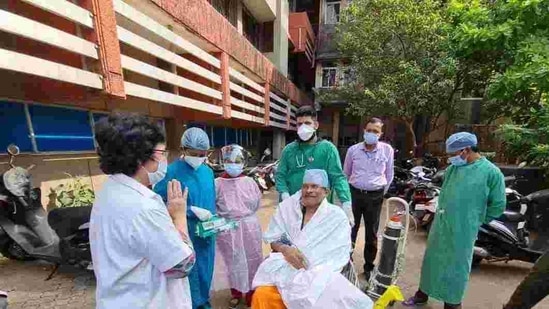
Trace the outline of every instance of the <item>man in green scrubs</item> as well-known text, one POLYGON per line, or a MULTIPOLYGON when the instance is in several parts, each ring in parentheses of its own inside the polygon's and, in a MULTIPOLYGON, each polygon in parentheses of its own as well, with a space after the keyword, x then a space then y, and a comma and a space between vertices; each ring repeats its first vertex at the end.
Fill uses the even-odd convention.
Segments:
POLYGON ((342 203, 342 209, 344 210, 352 225, 354 225, 354 218, 352 212, 351 197, 349 185, 343 172, 340 157, 336 147, 330 142, 326 140, 322 140, 318 138, 316 132, 319 126, 315 109, 310 106, 303 106, 298 109, 296 116, 299 139, 287 145, 283 150, 275 178, 276 182, 276 188, 280 195, 282 201, 299 191, 302 187, 304 174, 307 169, 324 169, 328 174, 331 191, 328 201, 333 202, 333 190, 337 193, 339 199, 342 203))
POLYGON ((506 204, 504 177, 499 168, 480 155, 478 151, 476 135, 466 132, 461 132, 450 136, 446 142, 446 151, 453 156, 449 158, 451 165, 447 168, 438 206, 433 225, 430 231, 422 267, 419 289, 414 296, 402 304, 413 307, 426 304, 429 296, 444 302, 444 309, 459 309, 468 284, 472 261, 474 244, 480 227, 482 223, 487 223, 503 214, 506 204))

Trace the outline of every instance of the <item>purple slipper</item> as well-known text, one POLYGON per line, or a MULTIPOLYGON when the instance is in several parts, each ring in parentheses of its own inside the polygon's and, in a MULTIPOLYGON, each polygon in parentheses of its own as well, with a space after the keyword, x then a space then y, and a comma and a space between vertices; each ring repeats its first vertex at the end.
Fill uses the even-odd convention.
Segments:
POLYGON ((423 306, 427 304, 428 300, 422 300, 413 296, 401 303, 405 306, 408 307, 414 307, 423 306))

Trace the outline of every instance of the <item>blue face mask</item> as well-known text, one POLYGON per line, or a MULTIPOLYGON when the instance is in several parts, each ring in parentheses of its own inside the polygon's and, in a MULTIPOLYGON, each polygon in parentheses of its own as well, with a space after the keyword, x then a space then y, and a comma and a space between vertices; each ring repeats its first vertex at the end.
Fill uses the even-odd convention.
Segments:
POLYGON ((364 132, 364 140, 367 145, 373 145, 377 144, 379 140, 379 136, 377 134, 369 132, 364 132))
POLYGON ((243 164, 235 163, 225 163, 224 166, 225 170, 230 176, 234 178, 240 176, 243 172, 244 165, 243 164))
POLYGON ((459 155, 453 156, 448 159, 449 163, 457 167, 466 165, 468 163, 467 160, 461 157, 461 152, 459 155))

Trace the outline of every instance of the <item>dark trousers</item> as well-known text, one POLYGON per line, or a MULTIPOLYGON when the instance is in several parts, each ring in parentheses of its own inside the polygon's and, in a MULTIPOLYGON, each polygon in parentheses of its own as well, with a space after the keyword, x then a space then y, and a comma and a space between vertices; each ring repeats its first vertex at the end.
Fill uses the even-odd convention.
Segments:
POLYGON ((534 307, 539 302, 549 294, 549 250, 541 257, 540 257, 526 278, 518 286, 504 309, 529 309, 534 307))
POLYGON ((364 218, 365 226, 365 236, 364 257, 365 261, 364 268, 364 272, 371 272, 374 267, 374 263, 377 253, 377 235, 379 224, 380 213, 384 197, 383 190, 375 191, 368 191, 360 190, 351 186, 352 204, 355 224, 352 230, 351 239, 352 237, 353 249, 356 242, 357 234, 361 223, 361 219, 364 218))

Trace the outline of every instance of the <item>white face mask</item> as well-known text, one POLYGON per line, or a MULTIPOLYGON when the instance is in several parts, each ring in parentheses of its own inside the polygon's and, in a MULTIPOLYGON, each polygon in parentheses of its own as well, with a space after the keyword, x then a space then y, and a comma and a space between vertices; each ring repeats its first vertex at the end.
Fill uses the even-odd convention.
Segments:
POLYGON ((157 171, 153 172, 148 171, 143 167, 147 172, 149 180, 150 185, 153 186, 160 182, 161 180, 165 178, 167 171, 168 166, 166 161, 163 160, 158 163, 158 166, 157 171))
POLYGON ((313 136, 316 131, 312 126, 304 124, 302 124, 298 129, 298 135, 301 140, 305 142, 310 140, 313 136))
POLYGON ((225 170, 230 176, 234 178, 240 176, 243 172, 244 164, 234 163, 225 163, 224 166, 225 170))
POLYGON ((186 156, 184 158, 185 162, 189 164, 193 169, 197 170, 204 162, 206 158, 204 157, 186 156))

